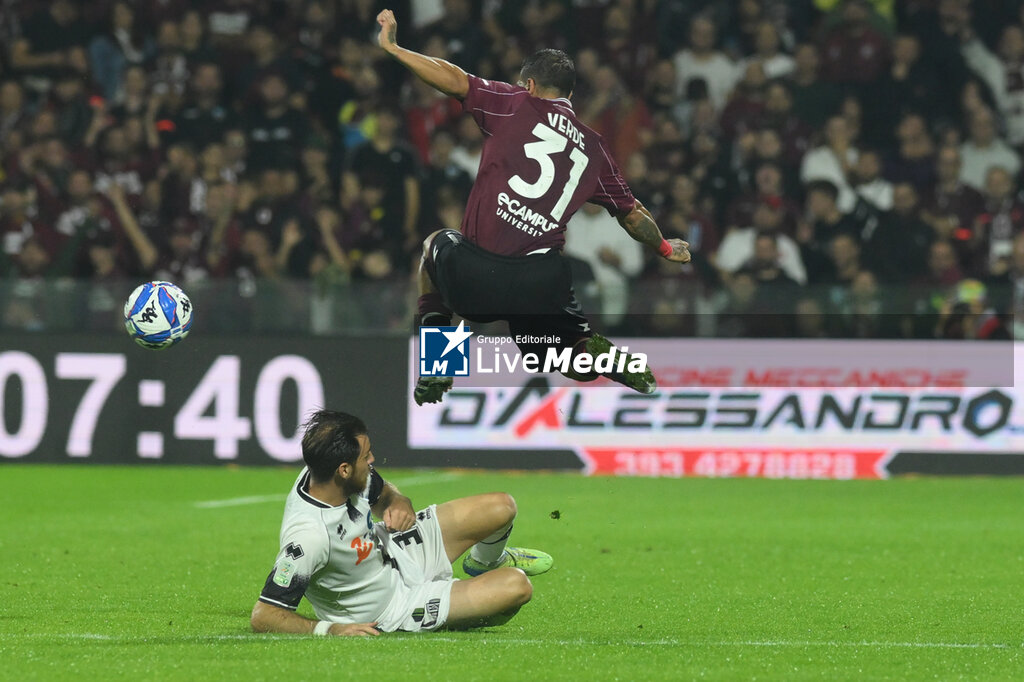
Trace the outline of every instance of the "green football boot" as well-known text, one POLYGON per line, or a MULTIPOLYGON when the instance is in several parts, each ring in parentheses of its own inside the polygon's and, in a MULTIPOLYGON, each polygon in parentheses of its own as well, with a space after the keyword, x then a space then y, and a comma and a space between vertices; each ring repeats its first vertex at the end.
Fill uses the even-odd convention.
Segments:
POLYGON ((547 572, 553 566, 553 558, 548 554, 537 550, 514 547, 506 547, 500 561, 493 565, 489 566, 477 561, 467 554, 462 565, 463 569, 467 575, 476 576, 493 569, 507 566, 521 569, 528 576, 538 575, 547 572))
MULTIPOLYGON (((645 367, 643 372, 610 372, 603 375, 642 394, 651 394, 657 390, 657 382, 649 367, 645 367)), ((596 333, 586 341, 585 347, 587 352, 592 356, 608 353, 613 347, 612 343, 602 335, 596 333)), ((616 348, 615 364, 617 366, 619 355, 623 352, 616 348)), ((632 354, 627 354, 626 366, 628 366, 632 354)))
POLYGON ((418 406, 427 403, 436 403, 441 401, 444 393, 451 389, 453 385, 453 379, 450 377, 420 377, 414 389, 414 399, 418 406))

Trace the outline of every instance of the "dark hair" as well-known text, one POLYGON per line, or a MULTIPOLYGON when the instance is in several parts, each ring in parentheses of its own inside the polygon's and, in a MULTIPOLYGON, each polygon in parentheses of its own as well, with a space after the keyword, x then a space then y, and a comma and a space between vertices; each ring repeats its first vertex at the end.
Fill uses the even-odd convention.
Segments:
POLYGON ((539 87, 556 89, 563 97, 571 94, 575 86, 576 75, 574 63, 566 52, 549 48, 540 50, 525 59, 521 68, 521 76, 524 82, 531 77, 539 87))
POLYGON ((820 192, 826 194, 834 201, 838 200, 839 190, 835 183, 824 179, 821 179, 808 182, 804 190, 808 196, 813 192, 820 192))
POLYGON ((312 414, 304 426, 304 433, 302 441, 302 457, 310 471, 314 481, 323 482, 331 480, 336 470, 343 463, 354 464, 360 453, 360 445, 357 436, 366 434, 366 426, 358 417, 339 411, 319 410, 312 414))

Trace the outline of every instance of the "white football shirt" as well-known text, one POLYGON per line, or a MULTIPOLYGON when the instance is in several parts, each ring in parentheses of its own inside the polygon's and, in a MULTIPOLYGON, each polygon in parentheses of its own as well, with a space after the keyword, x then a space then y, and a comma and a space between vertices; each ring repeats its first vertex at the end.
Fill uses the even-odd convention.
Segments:
POLYGON ((373 524, 370 507, 375 504, 384 486, 382 477, 372 467, 365 490, 350 497, 346 504, 332 507, 311 496, 308 491, 310 476, 308 469, 303 469, 287 498, 280 536, 280 549, 274 566, 259 597, 260 601, 294 611, 304 595, 311 602, 318 619, 341 623, 363 623, 378 621, 403 581, 395 561, 384 552, 390 539, 380 524, 373 524))

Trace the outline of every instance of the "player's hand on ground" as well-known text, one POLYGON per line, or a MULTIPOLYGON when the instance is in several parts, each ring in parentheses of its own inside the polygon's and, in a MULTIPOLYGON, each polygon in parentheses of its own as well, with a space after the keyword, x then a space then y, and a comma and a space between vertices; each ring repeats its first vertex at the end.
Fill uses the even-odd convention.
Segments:
POLYGON ((371 623, 347 624, 332 624, 328 632, 333 636, 377 636, 382 633, 377 628, 377 622, 371 623))
POLYGON ((396 37, 397 27, 397 21, 392 11, 386 8, 377 15, 377 22, 381 28, 378 37, 378 43, 384 50, 390 52, 397 47, 396 37))
POLYGON ((386 529, 390 532, 409 530, 415 524, 416 516, 411 504, 407 499, 397 499, 385 509, 382 519, 384 521, 386 529))
POLYGON ((686 263, 691 260, 691 255, 688 249, 688 243, 680 239, 669 239, 668 242, 672 248, 672 253, 666 256, 666 259, 673 262, 686 263))

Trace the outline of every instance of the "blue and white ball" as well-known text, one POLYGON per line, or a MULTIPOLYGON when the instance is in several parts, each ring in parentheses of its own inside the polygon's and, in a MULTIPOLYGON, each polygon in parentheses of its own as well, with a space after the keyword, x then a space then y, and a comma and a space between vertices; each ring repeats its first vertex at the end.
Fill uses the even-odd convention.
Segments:
POLYGON ((192 305, 186 294, 174 283, 163 281, 153 281, 141 285, 132 292, 124 307, 125 326, 129 335, 142 347, 155 350, 167 348, 176 344, 187 336, 192 326, 192 305))

